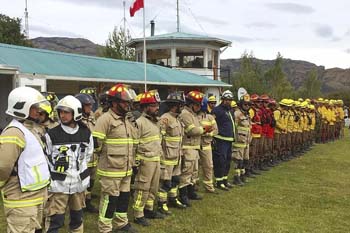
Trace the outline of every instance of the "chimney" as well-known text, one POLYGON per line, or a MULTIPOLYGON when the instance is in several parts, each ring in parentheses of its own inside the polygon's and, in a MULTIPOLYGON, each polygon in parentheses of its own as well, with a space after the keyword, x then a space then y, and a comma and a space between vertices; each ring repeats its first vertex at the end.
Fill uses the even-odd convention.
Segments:
POLYGON ((152 20, 150 21, 151 27, 151 36, 154 36, 155 28, 155 24, 154 20, 152 20))

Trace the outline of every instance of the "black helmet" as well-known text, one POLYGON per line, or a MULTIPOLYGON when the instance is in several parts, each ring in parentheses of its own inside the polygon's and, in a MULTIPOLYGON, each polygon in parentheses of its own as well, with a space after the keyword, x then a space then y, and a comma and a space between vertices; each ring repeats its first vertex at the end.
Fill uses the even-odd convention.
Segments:
POLYGON ((78 93, 80 94, 75 95, 75 99, 76 98, 80 101, 82 105, 93 104, 91 105, 95 104, 95 101, 91 95, 83 93, 78 93))
POLYGON ((172 92, 174 93, 170 93, 167 97, 167 99, 163 102, 168 103, 175 103, 184 104, 185 102, 185 97, 183 92, 172 92))

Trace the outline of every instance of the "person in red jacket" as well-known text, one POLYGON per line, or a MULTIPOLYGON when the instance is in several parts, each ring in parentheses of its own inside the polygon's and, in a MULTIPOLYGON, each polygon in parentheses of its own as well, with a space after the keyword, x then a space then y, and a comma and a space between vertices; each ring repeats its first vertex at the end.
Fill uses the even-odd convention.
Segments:
POLYGON ((261 105, 262 117, 261 121, 262 123, 262 128, 264 141, 263 152, 263 159, 262 163, 267 166, 271 167, 274 166, 272 162, 271 163, 271 159, 273 155, 273 148, 274 128, 273 130, 274 124, 273 113, 271 109, 269 107, 269 103, 270 99, 268 95, 264 94, 260 96, 260 97, 263 103, 262 107, 261 105))
POLYGON ((262 149, 262 137, 261 114, 260 107, 259 109, 260 103, 259 96, 256 94, 252 94, 251 97, 251 102, 252 104, 250 109, 249 110, 249 114, 252 122, 252 126, 251 130, 252 140, 251 140, 249 153, 250 161, 249 169, 247 174, 259 175, 260 173, 253 169, 258 168, 259 168, 259 165, 260 157, 262 149))

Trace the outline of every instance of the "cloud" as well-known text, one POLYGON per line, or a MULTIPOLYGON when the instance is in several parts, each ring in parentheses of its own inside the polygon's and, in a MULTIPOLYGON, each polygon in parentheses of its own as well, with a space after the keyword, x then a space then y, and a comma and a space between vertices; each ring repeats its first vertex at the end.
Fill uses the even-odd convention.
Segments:
MULTIPOLYGON (((89 5, 102 7, 105 8, 112 8, 123 9, 123 1, 121 0, 57 0, 59 1, 81 6, 82 5, 84 5, 89 6, 89 5)), ((171 4, 172 2, 171 0, 159 0, 155 1, 151 1, 146 3, 146 7, 151 9, 152 8, 158 6, 162 6, 163 8, 171 4)), ((134 0, 126 0, 126 11, 128 12, 129 7, 133 4, 134 0)), ((53 1, 58 1, 56 0, 50 0, 53 1)), ((173 2, 174 7, 176 6, 173 2)))
POLYGON ((205 16, 199 16, 195 17, 197 18, 199 22, 203 22, 215 25, 228 25, 229 23, 228 21, 222 20, 216 18, 212 18, 205 16))
POLYGON ((282 11, 295 14, 310 14, 314 12, 315 11, 312 7, 305 5, 293 3, 268 3, 264 5, 271 9, 275 10, 282 11))
POLYGON ((350 54, 350 48, 347 49, 343 51, 346 52, 344 53, 350 54))
POLYGON ((48 27, 37 25, 30 25, 30 30, 34 31, 51 36, 58 36, 71 37, 80 38, 84 38, 84 36, 73 32, 64 30, 48 28, 48 27))
POLYGON ((316 25, 315 31, 316 35, 320 36, 318 37, 327 38, 331 38, 335 37, 333 35, 333 28, 328 25, 318 25, 317 27, 316 25))
POLYGON ((265 28, 269 29, 277 27, 277 25, 271 23, 265 22, 255 22, 251 23, 245 25, 249 28, 265 28))

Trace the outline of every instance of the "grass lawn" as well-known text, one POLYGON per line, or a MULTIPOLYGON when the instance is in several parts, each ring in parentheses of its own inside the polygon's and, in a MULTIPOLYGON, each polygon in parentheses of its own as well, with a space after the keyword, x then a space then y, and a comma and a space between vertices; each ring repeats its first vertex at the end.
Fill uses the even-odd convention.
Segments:
MULTIPOLYGON (((192 201, 193 207, 183 210, 173 210, 173 215, 163 220, 151 220, 152 226, 145 228, 136 226, 140 232, 179 232, 183 233, 206 232, 272 232, 297 232, 350 232, 350 139, 346 130, 347 138, 329 144, 315 145, 313 149, 301 157, 282 164, 266 172, 255 179, 250 179, 248 184, 243 187, 236 187, 229 192, 220 191, 220 195, 213 195, 201 193, 205 198, 201 201, 192 201)), ((97 215, 86 214, 85 219, 85 232, 97 232, 97 215)), ((0 232, 5 232, 5 225, 2 209, 0 215, 0 232)))

